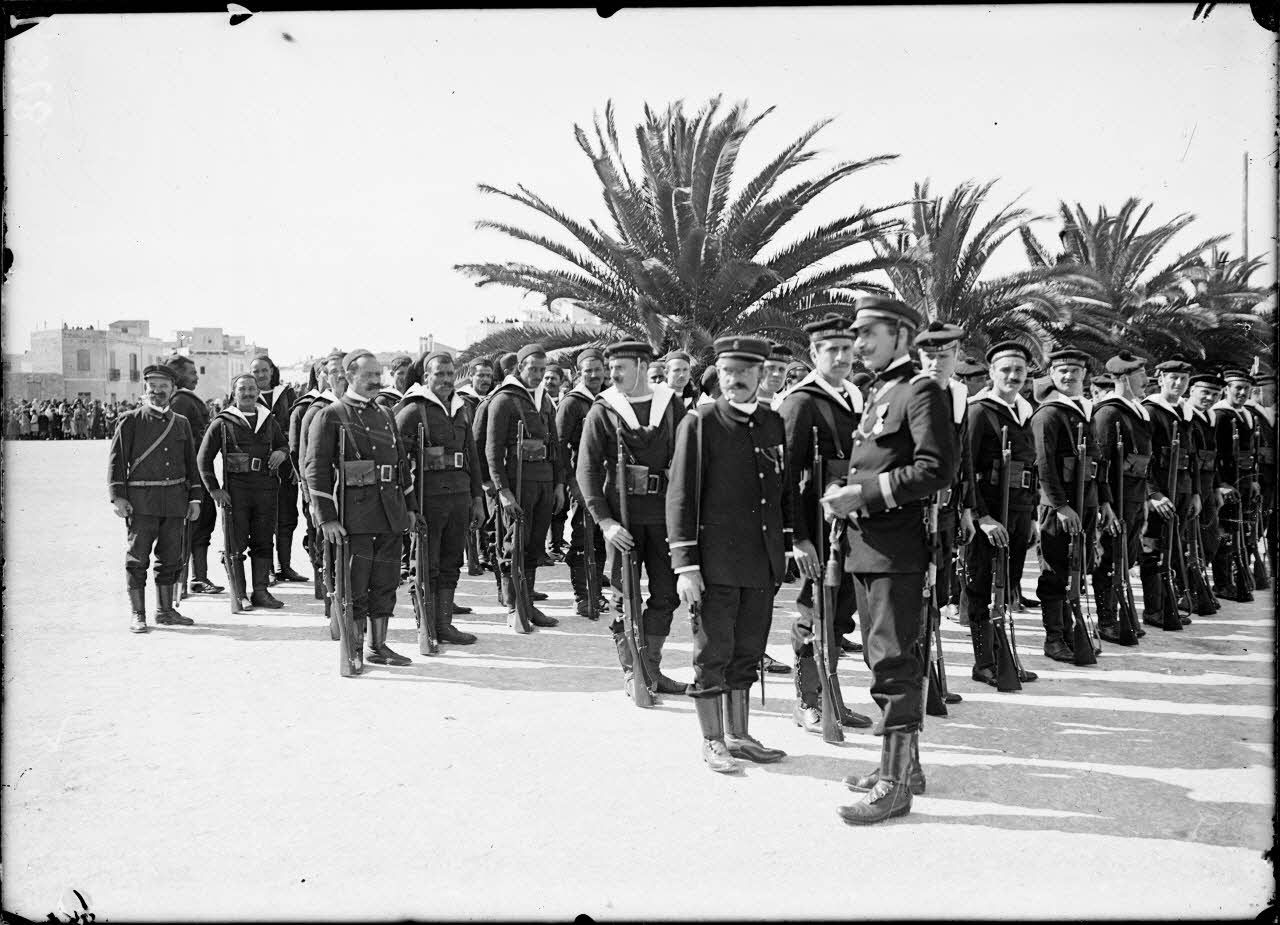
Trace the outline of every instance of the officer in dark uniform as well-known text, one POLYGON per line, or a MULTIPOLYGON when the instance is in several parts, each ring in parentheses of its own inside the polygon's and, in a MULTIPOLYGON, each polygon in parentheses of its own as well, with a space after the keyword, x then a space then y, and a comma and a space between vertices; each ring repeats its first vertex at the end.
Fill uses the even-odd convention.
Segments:
MULTIPOLYGON (((1091 432, 1092 402, 1082 397, 1088 355, 1074 348, 1066 348, 1050 353, 1047 390, 1031 419, 1037 454, 1037 472, 1041 491, 1039 512, 1041 572, 1037 586, 1045 632, 1044 655, 1058 661, 1073 661, 1069 635, 1065 632, 1064 611, 1068 587, 1071 538, 1082 530, 1085 534, 1086 560, 1090 555, 1095 529, 1110 530, 1115 519, 1101 451, 1091 432), (1084 425, 1085 459, 1077 458, 1077 426, 1084 425), (1078 478, 1085 478, 1084 511, 1076 511, 1078 478)), ((1088 561, 1079 564, 1084 571, 1090 566, 1088 561)))
POLYGON ((709 768, 720 773, 737 770, 736 758, 769 763, 786 757, 783 751, 766 747, 749 734, 749 693, 768 639, 774 598, 781 583, 792 534, 792 495, 787 482, 785 432, 780 416, 755 400, 770 343, 758 338, 730 336, 714 341, 721 397, 687 415, 678 427, 666 507, 667 528, 679 596, 691 607, 694 679, 687 692, 694 699, 703 737, 702 755, 709 768))
POLYGON ((288 436, 290 460, 293 469, 298 475, 298 493, 305 525, 303 542, 304 550, 313 563, 313 580, 317 599, 324 598, 321 588, 320 551, 321 542, 318 536, 318 526, 313 521, 305 479, 302 475, 302 458, 299 454, 304 435, 302 425, 307 409, 327 388, 327 378, 324 370, 325 360, 319 359, 311 363, 306 390, 294 403, 289 410, 288 436))
MULTIPOLYGON (((575 610, 579 616, 589 617, 586 545, 589 536, 595 550, 596 588, 602 587, 605 558, 605 544, 597 524, 588 512, 576 474, 583 425, 589 410, 603 387, 605 377, 603 355, 597 348, 586 348, 577 355, 578 382, 564 396, 557 409, 556 425, 570 498, 570 542, 566 560, 575 601, 575 610)), ((603 601, 597 601, 597 611, 603 609, 603 601)))
POLYGON ((279 468, 288 461, 287 440, 272 412, 258 402, 259 393, 255 377, 252 373, 239 376, 232 383, 233 405, 218 413, 207 430, 197 455, 200 474, 211 500, 223 509, 223 516, 232 518, 233 549, 224 550, 228 566, 237 570, 240 590, 245 588, 243 569, 244 550, 249 549, 252 579, 251 603, 254 607, 279 608, 284 605, 267 591, 271 565, 271 548, 277 522, 276 508, 279 483, 276 477, 279 468), (214 458, 221 453, 225 487, 221 485, 214 470, 214 458))
MULTIPOLYGON (((1193 455, 1189 459, 1194 467, 1193 483, 1201 501, 1201 509, 1198 516, 1190 515, 1184 525, 1187 540, 1192 541, 1192 531, 1198 531, 1195 535, 1196 549, 1207 582, 1209 578, 1208 568, 1218 547, 1219 531, 1218 513, 1221 501, 1218 489, 1216 435, 1212 418, 1212 407, 1222 393, 1225 383, 1212 374, 1197 374, 1190 378, 1186 397, 1182 404, 1193 455)), ((1210 591, 1212 611, 1220 610, 1220 604, 1210 591)))
POLYGON ((146 633, 145 588, 147 570, 154 546, 158 604, 156 623, 166 625, 192 625, 193 621, 173 609, 173 594, 181 566, 182 532, 187 522, 198 519, 202 496, 191 429, 186 419, 172 410, 171 399, 178 380, 169 366, 151 365, 144 369, 145 401, 139 407, 121 415, 109 449, 109 496, 117 515, 126 521, 128 536, 126 559, 127 584, 132 614, 131 633, 146 633))
MULTIPOLYGON (((486 453, 489 475, 504 513, 513 523, 507 534, 502 566, 507 584, 508 620, 512 626, 517 618, 515 592, 512 583, 510 557, 514 548, 514 529, 521 529, 524 543, 526 593, 533 596, 539 555, 544 548, 553 514, 564 504, 564 482, 553 419, 534 403, 533 393, 540 383, 547 364, 546 352, 540 344, 529 344, 516 354, 516 372, 508 377, 495 389, 487 409, 486 432, 486 453), (516 468, 523 464, 522 497, 517 499, 514 493, 516 468), (524 422, 524 444, 517 446, 517 423, 524 422)), ((538 627, 553 627, 559 622, 534 607, 532 621, 538 627)))
MULTIPOLYGON (((1032 358, 1028 348, 1015 340, 996 343, 986 354, 990 387, 968 401, 967 436, 975 479, 974 507, 978 530, 966 550, 966 583, 960 602, 969 626, 974 657, 971 679, 996 687, 995 629, 991 619, 993 573, 999 548, 1008 546, 1012 563, 1015 552, 1023 556, 1034 536, 1036 450, 1030 424, 1033 408, 1019 393, 1032 358), (1002 433, 1006 428, 1009 440, 1009 522, 1001 522, 1003 462, 1002 433)), ((1038 675, 1024 668, 1019 676, 1021 682, 1035 681, 1038 675)), ((1010 606, 1016 593, 1016 576, 1010 576, 1010 606)))
MULTIPOLYGON (((1269 556, 1273 556, 1270 526, 1275 510, 1275 498, 1277 479, 1275 410, 1276 400, 1276 377, 1268 372, 1254 376, 1257 397, 1246 402, 1255 426, 1256 462, 1260 488, 1260 517, 1250 523, 1262 527, 1264 544, 1269 556)), ((1272 562, 1270 571, 1275 570, 1272 562)))
MULTIPOLYGON (((972 540, 975 531, 973 513, 973 468, 967 431, 968 388, 954 378, 960 359, 960 345, 965 333, 961 326, 933 321, 915 339, 921 371, 935 379, 948 395, 951 407, 951 415, 960 456, 952 484, 939 493, 937 534, 939 545, 935 583, 935 610, 958 601, 959 591, 955 570, 955 546, 967 546, 972 540)), ((961 696, 943 689, 939 669, 930 664, 930 696, 926 706, 931 715, 947 715, 942 701, 953 704, 961 701, 961 696)), ((931 618, 936 622, 942 618, 939 611, 931 618)))
POLYGON ((937 493, 953 483, 960 455, 949 396, 932 376, 916 373, 909 354, 921 318, 900 300, 869 295, 855 301, 855 348, 877 377, 870 387, 865 411, 853 441, 847 486, 829 490, 823 499, 829 513, 851 520, 847 533, 851 549, 846 565, 853 573, 866 662, 873 675, 871 694, 883 712, 874 732, 884 736, 879 770, 859 779, 845 778, 847 787, 867 795, 860 803, 839 808, 840 815, 848 824, 870 824, 910 812, 912 790, 923 791, 923 775, 918 756, 918 735, 924 712, 921 637, 927 626, 926 576, 935 566, 935 524, 927 522, 928 508, 937 493))
MULTIPOLYGON (((278 486, 276 512, 275 542, 276 554, 279 566, 273 574, 277 581, 300 582, 309 580, 291 568, 292 540, 298 523, 298 475, 291 456, 287 464, 275 470, 278 486)), ((288 442, 291 420, 291 412, 297 401, 297 396, 291 387, 281 384, 279 369, 266 354, 255 358, 249 367, 259 389, 259 403, 269 410, 281 432, 288 442)))
MULTIPOLYGON (((1124 509, 1116 511, 1115 531, 1123 530, 1130 564, 1139 560, 1149 495, 1149 475, 1152 459, 1153 416, 1143 402, 1147 381, 1146 360, 1126 350, 1106 361, 1105 368, 1114 388, 1095 402, 1091 424, 1094 439, 1099 446, 1111 497, 1117 499, 1123 478, 1124 509), (1117 457, 1117 426, 1123 439, 1125 454, 1123 462, 1117 457)), ((1112 540, 1105 536, 1101 538, 1101 556, 1091 575, 1097 609, 1099 633, 1102 641, 1121 644, 1118 619, 1118 601, 1115 596, 1115 560, 1112 540)))
POLYGON ((777 400, 786 386, 785 375, 788 364, 792 362, 794 357, 793 350, 787 345, 771 342, 769 355, 766 360, 758 398, 765 407, 778 411, 777 400))
MULTIPOLYGON (((1164 524, 1175 515, 1182 520, 1199 514, 1202 502, 1192 478, 1192 447, 1181 399, 1188 386, 1192 367, 1179 357, 1156 365, 1159 391, 1147 397, 1143 403, 1150 416, 1151 462, 1147 491, 1147 508, 1149 512, 1141 540, 1140 572, 1143 590, 1143 622, 1169 630, 1178 630, 1192 620, 1179 612, 1177 600, 1166 600, 1160 574, 1160 562, 1164 552, 1164 524), (1175 434, 1179 443, 1177 470, 1173 478, 1176 488, 1175 497, 1169 497, 1171 449, 1175 434)), ((1181 542, 1179 534, 1174 541, 1181 542)))
POLYGON ((406 354, 400 354, 393 357, 389 365, 389 374, 392 380, 391 385, 382 387, 375 399, 377 403, 392 413, 403 398, 406 391, 410 384, 409 379, 414 360, 406 354))
POLYGON ((686 412, 674 391, 665 385, 649 383, 645 372, 653 351, 649 344, 638 341, 623 341, 610 345, 604 352, 612 385, 597 396, 583 423, 577 458, 577 481, 587 507, 607 543, 614 614, 610 627, 624 676, 624 690, 633 697, 634 667, 624 631, 621 562, 620 552, 628 550, 647 576, 649 595, 642 614, 636 615, 642 625, 646 648, 646 673, 658 694, 684 694, 685 686, 661 674, 662 651, 670 631, 673 612, 679 603, 669 547, 666 518, 667 482, 675 448, 677 427, 686 412), (627 498, 629 525, 625 528, 620 521, 617 448, 619 428, 627 451, 627 498))
MULTIPOLYGON (((823 683, 813 654, 814 594, 821 592, 826 563, 817 546, 827 544, 827 525, 818 506, 825 487, 811 483, 815 429, 827 483, 845 483, 854 431, 863 411, 863 394, 846 379, 854 358, 854 335, 848 319, 833 312, 820 319, 805 326, 815 369, 793 386, 775 408, 783 420, 787 441, 789 484, 796 504, 793 560, 804 582, 796 602, 801 615, 794 622, 792 643, 795 654, 797 703, 793 711, 793 721, 808 731, 821 734, 821 688, 823 683)), ((835 613, 830 615, 828 657, 835 663, 842 648, 834 641, 855 629, 855 594, 853 577, 844 573, 836 595, 835 613)), ((860 728, 871 726, 871 718, 838 704, 842 725, 860 728)))
POLYGON ((1229 564, 1236 544, 1236 523, 1248 515, 1260 491, 1256 470, 1254 421, 1246 403, 1253 381, 1250 375, 1240 370, 1223 371, 1222 378, 1225 383, 1225 397, 1213 406, 1220 497, 1222 502, 1219 512, 1220 538, 1214 558, 1215 590, 1243 603, 1254 598, 1250 592, 1239 593, 1228 586, 1229 564), (1237 436, 1233 451, 1233 422, 1237 436))
MULTIPOLYGON (((178 387, 171 400, 173 411, 188 419, 195 445, 199 445, 209 424, 210 416, 208 406, 193 391, 199 380, 198 371, 193 361, 188 357, 174 354, 164 363, 173 371, 178 387)), ((208 551, 216 522, 216 505, 204 502, 201 506, 199 518, 191 525, 190 548, 191 579, 186 589, 187 595, 221 593, 225 589, 209 580, 207 566, 208 551)))
POLYGON ((870 296, 855 301, 854 346, 869 369, 876 372, 849 456, 849 485, 828 490, 822 501, 830 513, 850 519, 848 568, 852 572, 863 634, 864 659, 872 672, 872 697, 883 711, 875 732, 884 736, 879 769, 861 779, 845 778, 846 787, 867 794, 862 802, 840 807, 841 818, 851 825, 875 823, 911 811, 911 791, 923 791, 923 772, 919 765, 919 731, 923 718, 924 665, 920 645, 931 600, 925 598, 925 582, 934 567, 934 523, 928 523, 928 510, 936 495, 954 480, 960 456, 948 395, 932 376, 916 373, 909 354, 921 317, 898 299, 870 296))
POLYGON ((426 518, 428 529, 428 550, 429 586, 434 594, 437 637, 441 643, 472 645, 477 636, 453 628, 452 619, 458 611, 454 600, 461 569, 468 528, 481 523, 484 511, 476 448, 466 401, 454 390, 454 363, 448 352, 438 351, 424 356, 420 364, 422 382, 410 385, 396 411, 396 424, 413 465, 413 472, 419 472, 418 437, 420 426, 424 435, 426 518))
POLYGON ((381 386, 382 368, 371 352, 358 348, 346 354, 341 362, 342 377, 349 384, 338 401, 308 410, 313 413, 305 449, 304 471, 317 520, 326 541, 333 542, 345 534, 349 556, 351 606, 357 628, 368 618, 370 637, 365 662, 403 666, 412 662, 386 645, 389 621, 395 607, 401 537, 418 515, 408 457, 392 415, 373 401, 381 386), (334 468, 343 465, 345 498, 337 499, 334 468), (340 455, 339 432, 345 432, 345 455, 340 455), (338 501, 342 502, 340 519, 338 501))

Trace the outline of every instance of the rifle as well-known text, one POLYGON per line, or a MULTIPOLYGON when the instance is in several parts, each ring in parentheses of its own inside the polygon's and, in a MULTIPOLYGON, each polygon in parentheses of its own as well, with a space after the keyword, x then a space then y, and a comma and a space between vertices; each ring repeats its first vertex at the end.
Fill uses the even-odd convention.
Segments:
POLYGON ((1239 439, 1238 422, 1233 418, 1231 424, 1232 458, 1236 467, 1237 478, 1235 482, 1235 518, 1222 518, 1223 523, 1233 528, 1225 537, 1232 547, 1228 558, 1229 566, 1227 589, 1232 598, 1238 602, 1249 602, 1253 600, 1250 584, 1251 578, 1244 553, 1243 524, 1243 494, 1240 489, 1239 466, 1239 439))
POLYGON ((243 557, 237 552, 230 508, 223 512, 221 519, 224 548, 222 560, 228 580, 230 610, 233 615, 243 613, 242 601, 245 597, 241 570, 236 566, 243 561, 243 557))
POLYGON ((1112 547, 1112 593, 1116 603, 1118 626, 1118 643, 1123 646, 1133 646, 1138 644, 1138 621, 1132 594, 1129 571, 1129 543, 1128 528, 1124 521, 1124 472, 1125 450, 1122 426, 1118 420, 1115 425, 1116 435, 1117 483, 1117 508, 1120 518, 1120 527, 1112 547))
MULTIPOLYGON (((618 550, 622 583, 624 633, 633 664, 633 699, 638 707, 653 707, 654 701, 646 666, 647 644, 644 636, 643 617, 640 586, 639 565, 631 551, 618 550)), ((622 425, 619 421, 616 427, 617 441, 616 483, 619 497, 619 521, 625 530, 629 528, 627 461, 622 425)))
POLYGON ((497 595, 500 605, 505 607, 507 603, 504 583, 502 578, 501 561, 505 539, 504 522, 500 498, 495 494, 493 519, 494 525, 493 535, 494 541, 491 551, 491 559, 494 577, 497 587, 497 595))
MULTIPOLYGON (((339 535, 332 545, 334 592, 334 601, 340 629, 339 661, 340 675, 345 678, 359 675, 363 669, 360 634, 357 629, 353 613, 350 588, 350 557, 346 535, 339 535)), ((345 428, 340 428, 338 462, 335 473, 335 495, 339 525, 343 525, 343 515, 345 504, 345 428)))
MULTIPOLYGON (((937 494, 931 494, 923 504, 923 521, 928 559, 924 575, 919 633, 923 639, 922 650, 924 669, 922 683, 922 700, 926 707, 922 712, 921 732, 924 724, 923 716, 929 713, 928 706, 933 672, 931 649, 932 632, 931 626, 937 566, 936 559, 938 544, 937 533, 938 517, 937 494)), ((945 705, 939 697, 938 708, 933 715, 948 715, 945 705)))
MULTIPOLYGON (((426 528, 415 524, 415 529, 412 541, 414 561, 414 576, 409 588, 418 632, 419 653, 423 655, 438 655, 438 645, 435 622, 435 601, 429 578, 429 536, 426 528)), ((417 465, 415 485, 419 513, 425 516, 426 506, 425 483, 425 427, 419 422, 417 434, 417 465)))
MULTIPOLYGON (((514 517, 509 529, 513 530, 510 572, 515 607, 509 620, 509 625, 516 633, 527 634, 534 631, 529 612, 532 606, 528 594, 524 560, 525 542, 522 524, 524 513, 514 517)), ((523 419, 517 422, 515 493, 517 505, 522 497, 523 473, 523 458, 524 424, 523 419)))
POLYGON ((594 539, 594 523, 586 505, 583 501, 580 506, 583 520, 584 556, 586 573, 587 619, 594 621, 599 619, 599 607, 601 592, 597 568, 596 549, 594 539))
MULTIPOLYGON (((189 572, 191 545, 191 535, 192 529, 191 522, 184 517, 181 540, 180 553, 180 566, 177 579, 174 585, 173 600, 175 605, 184 599, 189 572)), ((208 503, 213 503, 211 498, 208 503)))
MULTIPOLYGON (((1178 541, 1176 506, 1175 513, 1165 520, 1162 530, 1162 546, 1159 564, 1162 602, 1162 630, 1180 630, 1182 626, 1178 605, 1178 592, 1174 578, 1175 545, 1178 541)), ((1180 438, 1175 427, 1168 453, 1168 472, 1166 484, 1166 498, 1172 503, 1176 503, 1177 491, 1177 471, 1180 443, 1180 438)))
MULTIPOLYGON (((1009 589, 1010 550, 1008 544, 996 549, 995 562, 993 572, 993 627, 995 644, 996 686, 999 692, 1013 692, 1021 689, 1021 668, 1012 644, 1013 627, 1009 589)), ((1000 522, 1012 536, 1010 525, 1010 471, 1012 454, 1007 425, 1001 429, 1002 462, 1000 481, 1001 509, 1000 522)))
POLYGON ((1252 577, 1255 588, 1266 591, 1270 586, 1270 572, 1268 566, 1267 542, 1263 527, 1261 498, 1258 498, 1253 510, 1252 520, 1252 540, 1250 544, 1250 550, 1253 560, 1253 570, 1252 577))
POLYGON ((1210 615, 1218 611, 1219 607, 1206 577, 1201 544, 1200 525, 1197 518, 1192 518, 1188 525, 1188 586, 1193 602, 1195 614, 1210 615))
POLYGON ((826 563, 822 584, 814 588, 814 647, 820 682, 821 733, 824 742, 835 744, 845 740, 840 720, 841 699, 837 699, 838 683, 837 669, 831 658, 831 646, 834 642, 832 630, 838 590, 841 580, 838 552, 841 544, 840 518, 833 522, 827 546, 829 554, 823 555, 821 525, 825 522, 821 499, 825 489, 824 460, 820 454, 819 431, 816 426, 812 428, 813 446, 813 466, 810 480, 816 488, 818 528, 815 539, 819 560, 826 563))
POLYGON ((318 537, 322 545, 322 579, 324 588, 325 614, 329 620, 330 640, 337 641, 341 639, 341 630, 339 609, 335 604, 337 597, 337 589, 335 561, 335 552, 333 544, 323 539, 322 532, 317 528, 318 537))
POLYGON ((1077 436, 1076 509, 1081 521, 1081 529, 1069 542, 1069 572, 1068 601, 1072 622, 1072 647, 1074 664, 1081 666, 1096 664, 1096 656, 1100 651, 1100 644, 1095 648, 1096 633, 1087 614, 1087 590, 1083 586, 1083 572, 1086 555, 1086 533, 1084 523, 1085 490, 1088 479, 1087 465, 1088 461, 1084 423, 1077 424, 1077 436), (1082 609, 1081 598, 1085 598, 1085 609, 1082 609))

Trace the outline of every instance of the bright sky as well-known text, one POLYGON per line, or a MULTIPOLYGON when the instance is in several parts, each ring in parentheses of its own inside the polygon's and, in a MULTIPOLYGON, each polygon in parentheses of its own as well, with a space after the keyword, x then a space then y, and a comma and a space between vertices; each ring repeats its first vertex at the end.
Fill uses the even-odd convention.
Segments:
MULTIPOLYGON (((1191 3, 1163 6, 908 7, 762 10, 624 11, 604 21, 590 11, 260 14, 233 28, 225 15, 61 16, 11 40, 5 84, 8 243, 17 257, 4 293, 4 351, 21 353, 38 327, 147 317, 160 337, 194 325, 216 325, 265 345, 282 364, 331 347, 411 348, 428 332, 459 348, 481 316, 515 314, 522 296, 515 290, 476 287, 451 269, 458 262, 541 259, 536 249, 472 227, 477 218, 505 219, 550 234, 555 225, 475 189, 482 182, 509 189, 521 182, 573 215, 607 221, 594 174, 571 132, 613 98, 625 145, 647 102, 656 107, 682 97, 691 111, 712 95, 778 108, 749 137, 738 165, 743 179, 813 122, 836 117, 816 139, 825 163, 896 152, 900 159, 843 181, 817 201, 813 215, 784 231, 785 240, 860 204, 908 198, 913 180, 929 177, 939 192, 969 178, 1001 178, 994 192, 1052 216, 1060 199, 1116 208, 1130 195, 1155 203, 1154 219, 1194 212, 1199 218, 1176 244, 1230 232, 1230 251, 1240 252, 1242 154, 1250 152, 1250 253, 1271 252, 1275 235, 1274 36, 1253 23, 1246 6, 1219 4, 1207 21, 1193 22, 1191 3)), ((1024 259, 1016 237, 996 260, 999 271, 1021 268, 1024 259)), ((1041 238, 1056 247, 1056 220, 1041 223, 1041 238)))

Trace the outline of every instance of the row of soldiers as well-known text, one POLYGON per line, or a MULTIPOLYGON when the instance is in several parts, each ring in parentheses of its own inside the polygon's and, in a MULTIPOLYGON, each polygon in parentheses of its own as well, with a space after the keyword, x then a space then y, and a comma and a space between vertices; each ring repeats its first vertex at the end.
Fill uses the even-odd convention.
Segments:
MULTIPOLYGON (((715 343, 714 400, 654 379, 650 345, 627 341, 578 353, 576 382, 553 404, 544 385, 547 352, 534 343, 517 352, 508 368, 474 366, 460 388, 451 355, 439 351, 397 366, 389 388, 378 360, 366 349, 330 355, 298 400, 263 391, 253 374, 233 383, 233 403, 200 438, 169 400, 180 381, 172 365, 146 369, 147 403, 112 442, 112 498, 130 522, 129 578, 135 630, 146 631, 142 591, 151 544, 156 546, 159 623, 191 622, 172 606, 183 517, 197 524, 205 517, 204 492, 233 516, 232 552, 251 551, 255 606, 279 606, 267 590, 272 534, 280 546, 297 472, 314 566, 342 539, 348 551, 350 605, 373 664, 408 664, 385 644, 410 532, 426 537, 428 574, 410 576, 431 598, 438 641, 466 646, 476 638, 453 627, 455 590, 468 547, 492 525, 495 573, 515 631, 557 624, 535 606, 537 571, 553 519, 563 510, 572 525, 567 559, 578 614, 608 613, 627 694, 644 706, 665 695, 688 694, 696 703, 706 765, 720 773, 785 757, 748 733, 749 691, 760 675, 775 599, 790 557, 803 580, 792 636, 797 694, 795 722, 810 731, 874 724, 843 704, 834 675, 840 637, 859 628, 884 742, 878 770, 845 783, 865 798, 840 812, 853 825, 904 814, 925 783, 917 746, 929 688, 930 638, 942 602, 958 594, 974 642, 973 680, 997 686, 999 652, 991 614, 994 577, 1015 578, 1037 534, 1042 568, 1038 590, 1050 659, 1074 658, 1065 607, 1076 537, 1092 552, 1104 535, 1123 532, 1141 564, 1148 624, 1180 630, 1150 573, 1161 568, 1162 518, 1176 516, 1206 542, 1222 587, 1220 524, 1269 505, 1260 488, 1274 481, 1273 379, 1255 410, 1243 406, 1252 382, 1243 371, 1193 379, 1180 359, 1156 365, 1159 392, 1144 401, 1147 361, 1123 352, 1106 364, 1116 386, 1096 404, 1083 397, 1088 357, 1070 348, 1049 354, 1048 381, 1030 403, 1022 394, 1033 356, 1021 343, 998 343, 986 355, 985 388, 956 381, 964 330, 922 320, 898 300, 870 296, 856 302, 853 320, 836 312, 806 327, 812 370, 786 381, 794 360, 783 348, 752 337, 725 337, 715 343), (680 685, 662 673, 662 651, 681 600, 691 612, 694 682, 680 685), (964 581, 955 583, 950 564, 955 545, 963 547, 964 581), (865 370, 863 388, 853 382, 855 357, 865 370), (219 484, 211 460, 221 454, 225 484, 219 484), (634 585, 643 570, 648 598, 634 585)), ((1114 613, 1117 568, 1106 546, 1090 562, 1103 640, 1120 641, 1114 613)), ((206 581, 196 560, 198 529, 191 534, 192 569, 206 581)), ((1018 682, 1036 680, 1017 663, 1018 682)))

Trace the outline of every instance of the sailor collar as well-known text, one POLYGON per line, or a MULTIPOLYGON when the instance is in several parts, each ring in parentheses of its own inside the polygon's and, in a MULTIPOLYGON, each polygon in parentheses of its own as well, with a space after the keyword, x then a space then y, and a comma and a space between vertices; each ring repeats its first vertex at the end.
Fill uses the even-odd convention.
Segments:
MULTIPOLYGON (((803 386, 813 384, 817 386, 826 394, 830 396, 847 411, 857 414, 863 412, 864 402, 862 392, 847 381, 842 381, 842 387, 838 390, 828 382, 816 369, 808 373, 802 380, 785 393, 781 393, 784 398, 799 391, 803 386)), ((778 395, 774 397, 774 407, 777 407, 778 395)))
POLYGON ((393 396, 398 400, 404 398, 405 394, 393 386, 387 386, 380 389, 380 394, 393 396))
POLYGON ((968 398, 967 387, 951 378, 946 384, 952 401, 952 409, 953 423, 958 426, 963 423, 967 410, 968 398))
POLYGON ((404 394, 403 398, 405 401, 420 398, 436 404, 451 418, 456 415, 459 410, 465 408, 465 400, 461 397, 460 390, 455 390, 451 396, 450 406, 446 407, 441 399, 430 389, 420 384, 414 384, 404 394))
POLYGON ((1089 399, 1084 398, 1072 399, 1054 388, 1041 404, 1041 408, 1053 404, 1061 405, 1082 414, 1086 421, 1090 421, 1092 416, 1093 404, 1089 399))
POLYGON ((1034 410, 1029 402, 1021 394, 1015 394, 1014 401, 1012 405, 999 397, 994 391, 985 388, 968 400, 970 404, 985 401, 993 403, 1001 409, 1008 411, 1016 423, 1021 427, 1026 424, 1034 410))
POLYGON ((565 394, 565 398, 576 395, 585 399, 589 404, 595 401, 596 396, 591 393, 589 388, 584 383, 580 381, 569 392, 565 394))
POLYGON ((1146 397, 1144 402, 1161 408, 1171 414, 1175 419, 1183 417, 1183 413, 1180 408, 1169 404, 1160 394, 1156 393, 1146 397))
POLYGON ((1222 399, 1213 405, 1211 410, 1222 410, 1231 412, 1252 428, 1253 422, 1247 405, 1244 405, 1239 408, 1232 406, 1227 399, 1222 399))
POLYGON ((1183 408, 1183 417, 1187 422, 1197 418, 1206 424, 1210 423, 1208 414, 1197 409, 1189 402, 1185 402, 1183 408))
POLYGON ((266 407, 260 406, 255 407, 255 420, 251 422, 245 414, 239 408, 232 405, 222 411, 219 416, 226 415, 236 417, 248 427, 252 428, 255 433, 260 431, 265 421, 270 415, 270 411, 266 407))
MULTIPOLYGON (((1095 408, 1100 406, 1105 402, 1118 403, 1130 410, 1136 417, 1148 423, 1151 419, 1150 413, 1144 405, 1146 401, 1136 401, 1111 391, 1096 403, 1095 408)), ((1176 417, 1178 412, 1169 409, 1176 417)))
MULTIPOLYGON (((601 401, 616 413, 630 429, 636 430, 641 427, 629 398, 612 385, 600 393, 595 400, 601 401)), ((664 384, 658 383, 651 386, 652 405, 650 415, 650 426, 657 426, 661 421, 669 404, 676 396, 674 390, 664 384)))

